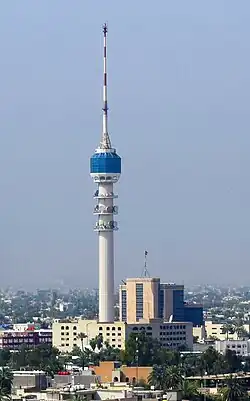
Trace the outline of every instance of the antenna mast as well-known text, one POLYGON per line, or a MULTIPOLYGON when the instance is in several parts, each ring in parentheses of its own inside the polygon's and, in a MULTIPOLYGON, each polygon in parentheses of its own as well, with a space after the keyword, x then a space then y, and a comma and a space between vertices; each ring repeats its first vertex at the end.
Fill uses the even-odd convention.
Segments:
POLYGON ((148 251, 145 250, 144 253, 144 267, 142 273, 142 277, 148 277, 149 279, 150 275, 150 274, 147 267, 147 259, 148 251))
POLYGON ((107 90, 107 30, 107 26, 106 22, 103 26, 103 51, 104 49, 103 58, 103 110, 103 124, 102 139, 100 144, 100 148, 106 150, 111 149, 111 143, 108 132, 108 111, 107 90))

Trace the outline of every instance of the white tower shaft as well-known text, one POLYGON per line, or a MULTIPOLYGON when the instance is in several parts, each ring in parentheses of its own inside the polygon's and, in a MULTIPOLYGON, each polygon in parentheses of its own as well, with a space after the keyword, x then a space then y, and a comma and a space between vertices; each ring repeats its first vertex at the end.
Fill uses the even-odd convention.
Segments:
MULTIPOLYGON (((99 231, 99 322, 114 322, 114 232, 112 228, 111 230, 99 231)), ((99 184, 99 193, 107 196, 107 198, 100 199, 99 204, 100 209, 113 211, 113 198, 108 198, 109 194, 113 194, 113 183, 105 184, 99 184)), ((109 226, 113 221, 113 213, 106 215, 99 215, 99 225, 109 226)))

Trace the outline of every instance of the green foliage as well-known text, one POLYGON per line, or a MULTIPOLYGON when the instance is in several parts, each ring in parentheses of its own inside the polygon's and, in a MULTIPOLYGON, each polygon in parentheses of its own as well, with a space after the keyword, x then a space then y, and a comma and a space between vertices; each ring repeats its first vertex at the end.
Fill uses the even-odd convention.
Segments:
POLYGON ((55 348, 49 345, 41 345, 30 349, 24 346, 22 346, 18 351, 11 353, 6 350, 0 350, 0 359, 3 363, 2 366, 8 366, 14 370, 18 370, 21 368, 39 369, 43 370, 52 376, 59 371, 63 369, 63 365, 59 359, 59 351, 55 348))
POLYGON ((152 371, 149 376, 148 380, 150 385, 155 387, 157 389, 162 389, 163 391, 172 390, 180 390, 182 387, 183 379, 182 377, 180 368, 177 366, 154 366, 152 371))
POLYGON ((226 385, 221 391, 221 396, 222 401, 244 401, 248 399, 248 395, 246 390, 239 381, 232 377, 232 374, 229 379, 227 381, 226 385))
POLYGON ((10 399, 11 397, 11 390, 13 379, 13 375, 9 369, 7 368, 1 368, 0 371, 0 400, 6 399, 10 399))
POLYGON ((122 359, 122 363, 123 363, 129 366, 133 365, 146 366, 151 366, 156 362, 157 356, 162 350, 160 346, 158 341, 148 336, 143 332, 139 333, 131 333, 128 339, 125 344, 125 350, 121 352, 122 359))

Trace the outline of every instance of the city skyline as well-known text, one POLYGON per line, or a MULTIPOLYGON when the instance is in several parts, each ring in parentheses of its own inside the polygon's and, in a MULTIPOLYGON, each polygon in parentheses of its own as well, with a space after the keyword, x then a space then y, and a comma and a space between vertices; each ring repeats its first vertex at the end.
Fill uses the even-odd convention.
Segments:
POLYGON ((151 276, 181 284, 214 283, 242 284, 248 280, 247 272, 250 261, 248 204, 250 196, 249 185, 249 98, 250 88, 249 69, 248 16, 250 5, 244 0, 242 8, 229 1, 211 1, 208 6, 195 1, 180 6, 159 1, 160 8, 140 2, 135 4, 129 1, 120 9, 109 0, 99 8, 76 1, 73 8, 65 1, 37 4, 27 1, 26 6, 6 4, 2 7, 0 30, 2 39, 0 114, 0 191, 0 257, 2 273, 2 286, 29 287, 45 287, 64 282, 69 286, 97 287, 97 252, 96 235, 90 230, 93 226, 93 184, 89 176, 89 156, 101 134, 102 80, 100 26, 107 19, 110 32, 110 131, 116 150, 123 155, 124 171, 117 189, 119 193, 119 235, 116 239, 116 287, 123 278, 140 276, 144 262, 144 250, 148 249, 148 266, 151 276))

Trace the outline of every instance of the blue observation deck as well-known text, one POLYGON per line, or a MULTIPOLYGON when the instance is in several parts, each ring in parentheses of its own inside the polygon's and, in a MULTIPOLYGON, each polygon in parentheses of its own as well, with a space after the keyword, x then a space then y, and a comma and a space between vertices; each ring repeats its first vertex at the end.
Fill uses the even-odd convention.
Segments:
POLYGON ((120 174, 121 172, 121 159, 119 155, 118 155, 114 152, 97 152, 91 157, 90 162, 90 173, 97 174, 120 174))

